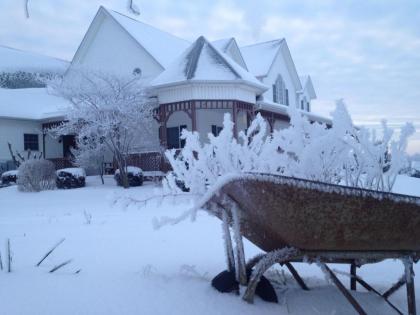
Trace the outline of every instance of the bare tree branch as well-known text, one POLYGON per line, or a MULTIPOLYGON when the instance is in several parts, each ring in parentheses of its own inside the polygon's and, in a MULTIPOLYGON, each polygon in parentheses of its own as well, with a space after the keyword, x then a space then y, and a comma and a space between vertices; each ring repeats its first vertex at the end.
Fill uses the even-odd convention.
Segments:
POLYGON ((135 15, 140 15, 140 11, 139 8, 135 5, 133 0, 128 0, 128 10, 135 15))
POLYGON ((25 15, 27 19, 30 17, 29 12, 29 0, 24 0, 24 7, 25 15))

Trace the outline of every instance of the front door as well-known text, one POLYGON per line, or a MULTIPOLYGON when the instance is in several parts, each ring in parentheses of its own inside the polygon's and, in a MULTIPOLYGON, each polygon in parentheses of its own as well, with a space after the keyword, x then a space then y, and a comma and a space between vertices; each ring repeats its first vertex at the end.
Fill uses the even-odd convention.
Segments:
POLYGON ((63 157, 66 158, 71 158, 73 155, 71 151, 71 149, 76 147, 75 135, 64 135, 62 140, 63 142, 63 157))

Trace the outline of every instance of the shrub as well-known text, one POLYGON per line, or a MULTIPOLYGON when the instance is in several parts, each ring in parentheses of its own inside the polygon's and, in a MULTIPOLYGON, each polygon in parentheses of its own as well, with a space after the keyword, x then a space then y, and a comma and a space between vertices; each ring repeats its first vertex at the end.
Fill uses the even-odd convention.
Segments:
POLYGON ((84 169, 82 168, 67 168, 65 169, 61 169, 56 172, 57 176, 56 182, 57 186, 57 188, 61 189, 65 189, 80 188, 85 186, 85 180, 86 174, 84 169))
MULTIPOLYGON (((127 169, 127 174, 129 185, 133 187, 137 186, 141 186, 143 183, 143 172, 140 168, 132 166, 128 166, 127 169)), ((120 171, 121 170, 117 169, 114 174, 114 178, 116 181, 118 186, 123 186, 122 183, 122 179, 120 175, 120 171)))
POLYGON ((4 172, 1 176, 1 183, 5 185, 10 185, 8 184, 16 183, 17 179, 17 177, 18 171, 14 170, 15 171, 10 171, 4 172))
POLYGON ((26 192, 38 192, 44 190, 51 190, 56 188, 56 174, 54 164, 50 161, 44 159, 38 160, 33 159, 26 161, 20 165, 17 180, 18 190, 26 192))

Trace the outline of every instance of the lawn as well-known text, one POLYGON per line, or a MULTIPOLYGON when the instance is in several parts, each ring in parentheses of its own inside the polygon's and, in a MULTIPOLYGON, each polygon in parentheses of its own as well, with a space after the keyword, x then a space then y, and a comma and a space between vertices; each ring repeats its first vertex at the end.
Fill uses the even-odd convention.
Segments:
MULTIPOLYGON (((218 293, 210 285, 211 279, 225 268, 225 264, 220 221, 202 211, 195 222, 188 221, 158 230, 153 230, 152 219, 164 216, 175 216, 192 205, 187 197, 168 198, 161 200, 152 199, 145 204, 132 201, 158 195, 162 188, 151 183, 127 190, 115 186, 112 178, 108 177, 104 186, 97 177, 88 177, 86 187, 81 189, 46 191, 38 193, 21 193, 13 186, 0 189, 0 249, 4 266, 6 241, 10 239, 13 256, 12 273, 0 272, 0 314, 7 314, 213 314, 354 314, 353 309, 340 294, 326 279, 317 266, 296 264, 298 270, 312 289, 308 292, 300 290, 287 271, 278 266, 268 274, 276 288, 280 304, 270 304, 256 298, 255 304, 249 305, 235 295, 218 293), (34 267, 45 253, 62 238, 66 240, 38 267, 34 267), (54 266, 71 259, 71 263, 53 273, 48 273, 54 266)), ((380 291, 384 291, 399 278, 403 270, 401 261, 386 261, 379 264, 361 267, 359 274, 380 291)), ((354 294, 370 314, 394 314, 387 304, 375 295, 361 291, 354 294)), ((401 288, 391 300, 405 311, 405 288, 401 288)), ((260 251, 247 241, 245 245, 247 257, 251 257, 260 251)), ((408 184, 397 183, 398 192, 402 192, 409 186, 411 190, 419 182, 415 181, 408 184)), ((332 265, 332 268, 348 272, 348 266, 332 265)), ((349 281, 343 274, 342 278, 348 286, 349 281)), ((414 269, 420 274, 420 266, 414 269)))

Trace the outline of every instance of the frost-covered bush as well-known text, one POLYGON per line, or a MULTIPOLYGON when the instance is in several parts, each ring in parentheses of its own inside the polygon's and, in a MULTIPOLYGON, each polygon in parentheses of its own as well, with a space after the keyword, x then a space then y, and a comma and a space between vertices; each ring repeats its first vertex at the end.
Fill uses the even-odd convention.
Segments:
POLYGON ((64 169, 56 170, 57 178, 56 180, 57 188, 61 189, 65 189, 80 188, 85 186, 85 182, 86 174, 84 169, 82 168, 68 168, 64 169))
POLYGON ((227 174, 249 172, 270 173, 318 181, 328 183, 385 191, 391 191, 397 175, 410 163, 406 151, 408 137, 415 132, 412 124, 407 124, 402 128, 398 139, 394 139, 392 131, 383 120, 381 136, 365 128, 355 126, 343 102, 339 101, 335 110, 332 114, 332 126, 310 121, 303 113, 293 108, 289 108, 290 125, 287 129, 277 130, 270 134, 264 119, 258 114, 247 130, 239 133, 235 139, 233 125, 229 114, 225 114, 223 128, 217 137, 209 134, 209 143, 202 143, 197 132, 183 131, 182 138, 186 140, 185 146, 179 153, 174 150, 167 151, 166 155, 174 171, 166 177, 166 185, 171 191, 178 190, 177 181, 183 182, 186 188, 196 195, 200 196, 207 192, 220 177, 227 174))
MULTIPOLYGON (((143 172, 140 168, 132 166, 127 166, 126 171, 128 179, 129 186, 134 187, 143 185, 144 178, 143 176, 143 172)), ((117 169, 114 174, 114 178, 118 186, 123 186, 121 175, 121 173, 119 169, 117 169)))
POLYGON ((50 161, 42 159, 38 160, 33 159, 26 161, 21 164, 18 170, 19 171, 17 180, 18 190, 26 192, 37 192, 45 190, 51 190, 56 188, 56 174, 54 164, 50 161))

